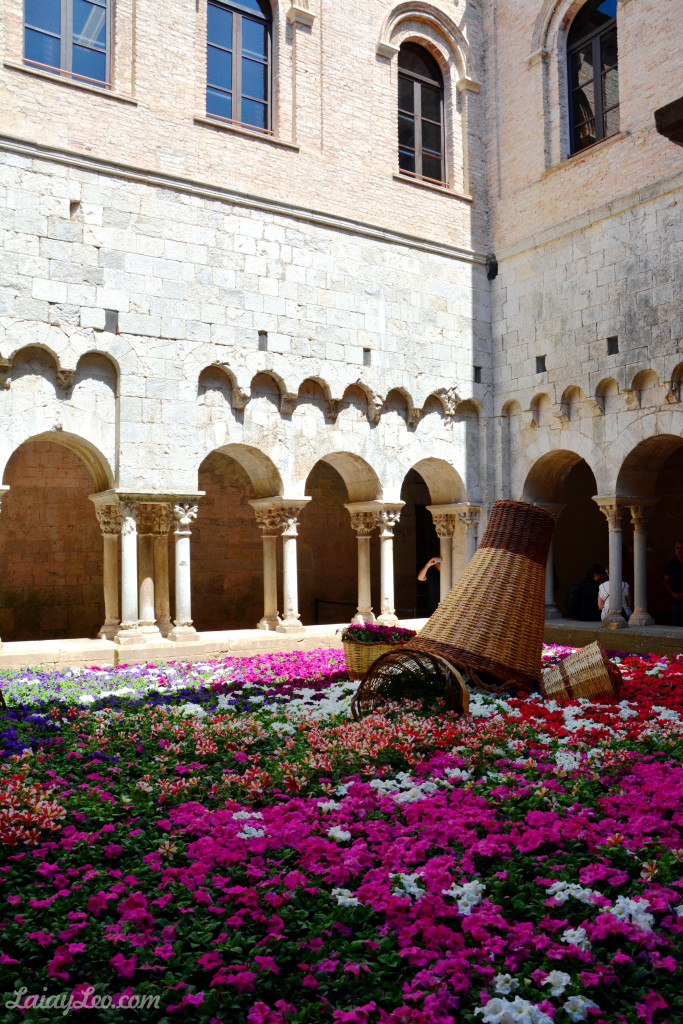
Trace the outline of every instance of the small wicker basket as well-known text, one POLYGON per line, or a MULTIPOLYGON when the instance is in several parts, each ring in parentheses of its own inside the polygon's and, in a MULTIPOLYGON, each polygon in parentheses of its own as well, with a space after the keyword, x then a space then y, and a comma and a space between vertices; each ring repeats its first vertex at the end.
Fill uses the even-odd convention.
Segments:
POLYGON ((351 712, 354 719, 358 720, 389 701, 395 701, 405 698, 419 700, 427 696, 435 696, 452 710, 461 715, 467 714, 469 707, 469 693, 464 679, 458 668, 440 656, 411 650, 407 645, 395 645, 405 647, 402 651, 391 651, 373 664, 365 675, 352 701, 351 712), (397 693, 394 686, 398 683, 403 693, 397 693), (428 679, 429 695, 423 688, 428 679))
POLYGON ((606 700, 615 701, 618 697, 623 680, 619 671, 607 658, 596 641, 570 655, 560 663, 545 670, 542 676, 540 689, 542 696, 559 701, 572 700, 582 697, 592 700, 606 700))
POLYGON ((362 679, 370 668, 379 658, 388 653, 403 647, 406 641, 400 641, 392 643, 364 643, 356 641, 343 641, 343 646, 347 671, 349 679, 355 681, 362 679))

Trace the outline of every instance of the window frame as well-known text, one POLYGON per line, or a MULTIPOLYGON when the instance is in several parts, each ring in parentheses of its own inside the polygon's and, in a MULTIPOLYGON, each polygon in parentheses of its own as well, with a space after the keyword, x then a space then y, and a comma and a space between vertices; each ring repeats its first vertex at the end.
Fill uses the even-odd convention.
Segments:
MULTIPOLYGON (((399 174, 404 175, 408 178, 432 184, 444 188, 449 187, 446 145, 445 114, 445 82, 440 68, 441 81, 422 76, 415 72, 404 69, 400 66, 400 51, 399 49, 397 68, 398 66, 397 85, 398 98, 397 107, 397 124, 401 114, 412 116, 415 123, 415 172, 400 168, 400 140, 398 144, 399 158, 399 174), (422 116, 422 88, 423 84, 439 92, 439 107, 441 155, 441 180, 422 174, 423 147, 422 116), (401 78, 412 83, 413 91, 413 111, 408 111, 400 106, 400 82, 401 78)), ((438 64, 430 51, 418 41, 408 40, 407 42, 421 48, 438 64)), ((428 118, 431 123, 436 123, 428 118)))
POLYGON ((26 56, 26 29, 57 39, 54 33, 28 23, 26 15, 26 2, 22 2, 22 63, 28 67, 54 74, 59 77, 66 76, 69 80, 108 89, 112 89, 112 12, 113 0, 104 0, 93 5, 105 8, 105 78, 101 80, 92 78, 73 71, 74 23, 74 0, 60 0, 60 66, 56 67, 35 61, 26 56))
MULTIPOLYGON (((620 125, 608 135, 605 134, 605 114, 615 109, 620 111, 621 99, 606 111, 603 99, 602 39, 614 33, 617 44, 617 59, 614 67, 617 73, 617 84, 619 73, 618 33, 618 14, 611 19, 591 32, 586 33, 575 41, 569 42, 574 22, 569 27, 567 36, 566 59, 568 114, 569 124, 568 153, 570 157, 581 153, 615 136, 620 130, 620 125), (579 120, 579 115, 575 108, 575 89, 573 84, 572 63, 573 57, 581 49, 585 50, 588 43, 591 47, 593 70, 594 101, 593 118, 579 120), (595 122, 595 140, 579 148, 575 148, 575 134, 578 127, 592 120, 595 122)), ((578 18, 586 5, 577 11, 574 21, 578 18)))
POLYGON ((230 125, 260 134, 269 136, 273 135, 273 26, 274 19, 271 4, 269 17, 262 15, 260 20, 253 10, 240 4, 238 0, 207 0, 207 18, 206 41, 207 63, 205 95, 206 118, 219 124, 230 125), (261 22, 266 28, 266 96, 264 101, 254 97, 245 97, 259 103, 264 102, 266 113, 264 128, 241 120, 243 95, 242 84, 242 65, 244 58, 242 51, 242 23, 245 16, 256 22, 261 22), (208 73, 208 47, 214 46, 227 52, 227 46, 214 42, 210 42, 208 32, 208 9, 209 5, 229 12, 232 17, 232 35, 231 39, 232 73, 230 94, 232 112, 239 111, 240 117, 225 118, 208 110, 208 88, 226 92, 220 87, 209 84, 208 73))

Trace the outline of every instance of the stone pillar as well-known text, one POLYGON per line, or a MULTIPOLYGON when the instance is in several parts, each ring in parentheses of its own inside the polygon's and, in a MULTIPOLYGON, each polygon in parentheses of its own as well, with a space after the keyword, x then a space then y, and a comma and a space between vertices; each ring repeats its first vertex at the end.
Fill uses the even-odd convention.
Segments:
POLYGON ((254 508, 257 524, 262 533, 263 551, 263 577, 264 613, 256 628, 264 630, 276 630, 281 623, 278 611, 277 576, 277 538, 280 526, 280 515, 275 507, 263 505, 259 500, 250 502, 254 508))
POLYGON ((298 607, 298 578, 297 553, 298 517, 302 508, 309 499, 302 501, 284 501, 280 508, 280 529, 283 546, 283 618, 276 628, 278 632, 287 633, 295 633, 304 632, 305 628, 301 622, 298 607))
POLYGON ((437 535, 440 541, 440 555, 441 559, 440 574, 440 602, 447 595, 453 584, 453 540, 458 521, 457 514, 451 511, 443 511, 453 506, 427 506, 431 514, 437 535))
MULTIPOLYGON (((560 619, 562 615, 555 602, 554 569, 554 534, 548 552, 548 557, 546 565, 545 588, 545 620, 560 619)), ((554 517, 556 525, 560 516, 566 505, 559 503, 534 503, 539 507, 549 512, 554 517)))
MULTIPOLYGON (((1 508, 2 499, 5 494, 10 490, 9 486, 0 485, 0 510, 1 508)), ((3 645, 1 639, 0 641, 0 649, 3 645)))
POLYGON ((152 522, 154 551, 153 555, 155 608, 156 624, 163 638, 168 636, 172 628, 170 612, 168 551, 168 537, 173 521, 171 506, 167 505, 159 505, 154 507, 152 522))
POLYGON ((603 628, 617 629, 626 628, 628 624, 622 613, 622 510, 620 500, 616 497, 603 497, 599 496, 592 499, 597 503, 607 520, 609 532, 609 604, 610 610, 607 617, 601 621, 603 628))
POLYGON ((356 623, 375 622, 375 616, 372 609, 371 588, 371 535, 376 525, 375 517, 371 511, 353 511, 353 505, 347 505, 351 518, 351 525, 357 536, 358 602, 357 611, 351 621, 356 623))
POLYGON ((154 529, 155 511, 154 506, 140 504, 138 515, 138 576, 139 598, 139 628, 145 637, 146 641, 161 639, 161 634, 156 622, 155 583, 154 548, 154 529))
POLYGON ((394 625, 399 621, 395 613, 394 582, 393 546, 393 530, 400 517, 403 502, 395 504, 386 504, 380 507, 374 514, 375 519, 379 526, 381 569, 381 593, 380 614, 377 620, 381 625, 394 625))
POLYGON ((465 535, 465 565, 469 564, 477 549, 477 532, 481 510, 480 506, 467 504, 463 504, 458 507, 457 518, 459 523, 463 526, 465 535))
POLYGON ((168 635, 169 640, 179 642, 194 642, 200 639, 199 635, 192 625, 191 608, 191 585, 190 552, 191 523, 197 516, 198 506, 190 504, 177 504, 172 507, 176 526, 174 531, 175 543, 175 618, 174 627, 168 635))
POLYGON ((118 645, 142 644, 146 641, 139 627, 138 614, 137 519, 138 509, 136 502, 127 502, 120 506, 121 518, 121 617, 120 629, 113 638, 118 645))
POLYGON ((96 506, 95 511, 103 537, 103 580, 105 621, 97 635, 100 639, 114 640, 120 627, 119 610, 118 546, 122 523, 121 511, 117 504, 96 506))
POLYGON ((647 626, 653 624, 654 620, 647 610, 647 525, 653 501, 641 501, 629 505, 634 531, 634 578, 633 611, 629 619, 629 626, 647 626))

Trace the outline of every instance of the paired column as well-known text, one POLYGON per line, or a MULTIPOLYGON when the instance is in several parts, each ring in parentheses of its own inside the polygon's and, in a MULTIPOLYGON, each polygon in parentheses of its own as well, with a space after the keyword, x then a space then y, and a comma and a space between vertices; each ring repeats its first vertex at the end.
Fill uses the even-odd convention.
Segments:
POLYGON ((404 502, 392 504, 385 504, 373 513, 379 527, 380 545, 381 588, 380 611, 377 621, 383 625, 394 625, 399 621, 395 613, 394 578, 393 547, 393 530, 400 517, 401 512, 404 502))
POLYGON ((597 503, 607 520, 609 532, 609 606, 610 610, 606 618, 601 621, 604 628, 617 629, 626 628, 628 624, 622 613, 622 503, 618 497, 598 497, 592 499, 597 503))
POLYGON ((454 568, 453 547, 455 534, 458 522, 458 516, 455 510, 458 506, 450 505, 442 506, 426 506, 431 514, 436 532, 440 542, 440 555, 441 559, 440 574, 440 602, 447 595, 453 584, 454 568))
POLYGON ((629 626, 647 626, 653 624, 654 620, 647 610, 647 525, 651 509, 657 499, 641 499, 628 504, 633 524, 634 558, 634 579, 633 612, 629 619, 629 626))
POLYGON ((368 506, 350 504, 345 506, 350 514, 352 528, 357 535, 358 603, 357 611, 351 621, 356 623, 375 622, 375 616, 372 609, 371 586, 371 536, 377 524, 375 516, 368 506))
POLYGON ((281 532, 283 547, 283 608, 284 616, 280 624, 276 627, 278 632, 287 633, 296 633, 305 631, 301 622, 298 607, 298 578, 297 553, 298 517, 302 509, 309 499, 300 501, 289 502, 281 507, 281 532))
POLYGON ((167 638, 171 631, 172 625, 170 609, 168 550, 168 537, 173 521, 173 515, 171 506, 167 505, 154 506, 152 517, 153 549, 154 579, 155 613, 157 626, 162 636, 167 638))
POLYGON ((128 502, 119 506, 121 517, 121 618, 120 627, 114 638, 115 642, 120 645, 127 645, 144 643, 144 637, 139 627, 138 600, 138 536, 137 527, 138 507, 136 502, 128 502))
POLYGON ((277 572, 277 538, 280 527, 280 516, 276 508, 260 505, 258 500, 250 502, 254 508, 257 524, 262 533, 263 553, 263 577, 264 613, 256 628, 264 630, 276 630, 281 623, 278 611, 277 572))
POLYGON ((168 635, 169 640, 183 642, 192 642, 201 639, 192 624, 191 607, 191 585, 190 552, 191 525, 197 514, 199 507, 195 504, 175 504, 173 508, 175 551, 175 607, 176 615, 174 627, 168 635))
POLYGON ((155 581, 155 567, 154 563, 155 545, 155 536, 154 531, 156 510, 154 506, 140 505, 138 511, 138 548, 139 628, 146 641, 153 641, 161 638, 161 634, 156 622, 155 581))
MULTIPOLYGON (((10 488, 7 486, 0 485, 0 510, 1 508, 2 499, 7 492, 10 488)), ((0 639, 0 648, 2 648, 2 642, 0 639)))
POLYGON ((307 497, 302 499, 278 498, 254 499, 250 503, 256 514, 257 522, 263 533, 264 567, 264 615, 258 624, 258 628, 271 629, 285 633, 297 633, 305 631, 298 608, 298 578, 297 555, 298 515, 311 499, 307 497), (277 608, 276 541, 277 535, 282 536, 283 564, 283 618, 279 617, 277 608))
POLYGON ((103 538, 103 580, 105 620, 98 634, 99 639, 114 640, 120 628, 119 607, 118 546, 122 523, 121 507, 112 504, 96 506, 96 514, 103 538))
POLYGON ((482 510, 480 506, 467 504, 461 504, 457 506, 457 516, 459 524, 463 526, 465 538, 465 565, 469 564, 476 551, 478 538, 477 536, 480 517, 482 510))
MULTIPOLYGON (((548 552, 545 581, 545 620, 560 619, 562 615, 555 602, 554 544, 554 534, 548 552)), ((566 505, 559 503, 534 503, 539 507, 549 512, 554 518, 556 524, 566 505)))

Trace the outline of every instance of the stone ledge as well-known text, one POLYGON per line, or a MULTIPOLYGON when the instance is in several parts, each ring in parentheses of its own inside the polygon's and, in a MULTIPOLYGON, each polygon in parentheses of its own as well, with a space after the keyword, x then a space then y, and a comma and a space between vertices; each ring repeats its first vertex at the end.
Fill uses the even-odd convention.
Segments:
POLYGON ((130 95, 114 91, 109 88, 103 88, 43 70, 12 60, 5 60, 2 65, 9 70, 16 71, 50 82, 78 89, 82 91, 116 101, 134 106, 138 106, 138 100, 130 95))

